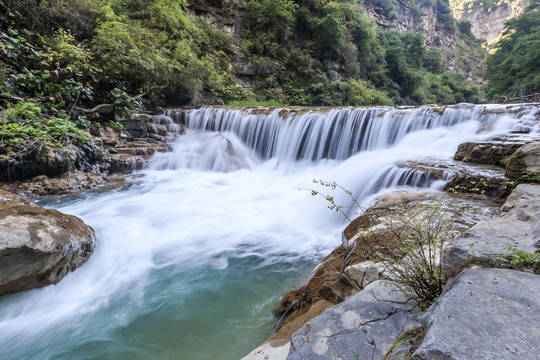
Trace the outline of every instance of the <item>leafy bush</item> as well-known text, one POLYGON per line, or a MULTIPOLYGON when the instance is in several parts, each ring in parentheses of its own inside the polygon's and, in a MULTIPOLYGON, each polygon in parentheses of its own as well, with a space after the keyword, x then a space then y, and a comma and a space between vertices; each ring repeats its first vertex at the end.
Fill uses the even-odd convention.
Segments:
MULTIPOLYGON (((360 229, 357 235, 357 242, 361 241, 368 245, 378 261, 384 265, 389 277, 403 285, 403 289, 414 293, 421 304, 431 304, 441 293, 447 278, 442 267, 441 259, 443 248, 457 233, 454 221, 457 213, 464 210, 453 202, 441 201, 428 203, 412 202, 399 203, 383 209, 377 208, 366 210, 360 216, 360 229)), ((333 182, 314 180, 314 183, 327 187, 333 190, 341 190, 351 199, 352 205, 346 206, 338 204, 333 196, 327 195, 317 190, 309 190, 312 196, 321 196, 329 203, 328 208, 340 212, 350 221, 348 208, 360 206, 352 192, 333 182)))
POLYGON ((19 102, 8 106, 0 119, 0 147, 3 151, 5 157, 15 157, 31 151, 40 146, 56 148, 60 148, 68 143, 72 143, 81 144, 89 141, 89 137, 80 130, 76 128, 75 124, 69 120, 69 116, 65 112, 61 112, 56 116, 44 116, 42 107, 37 102, 19 102))

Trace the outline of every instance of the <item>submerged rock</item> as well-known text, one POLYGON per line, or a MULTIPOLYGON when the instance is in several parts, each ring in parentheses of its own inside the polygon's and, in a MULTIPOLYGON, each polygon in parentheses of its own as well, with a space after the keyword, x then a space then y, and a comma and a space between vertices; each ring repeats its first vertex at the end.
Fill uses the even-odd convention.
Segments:
POLYGON ((537 359, 540 351, 540 276, 512 270, 496 269, 482 269, 478 268, 465 271, 447 283, 445 290, 439 299, 428 311, 423 319, 425 330, 424 340, 413 355, 412 359, 537 359))
POLYGON ((86 261, 93 251, 95 246, 94 231, 80 219, 74 216, 64 214, 55 210, 45 209, 22 197, 0 189, 0 294, 15 292, 40 287, 58 282, 67 274, 77 268, 86 261))

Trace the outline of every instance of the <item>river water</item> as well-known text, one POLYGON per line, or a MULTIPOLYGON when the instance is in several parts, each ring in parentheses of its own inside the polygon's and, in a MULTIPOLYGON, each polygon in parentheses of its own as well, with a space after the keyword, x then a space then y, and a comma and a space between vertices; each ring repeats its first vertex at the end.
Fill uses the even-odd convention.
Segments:
MULTIPOLYGON (((530 108, 461 105, 452 107, 342 109, 302 112, 296 110, 265 112, 211 108, 193 110, 185 114, 168 113, 169 117, 185 124, 187 132, 176 139, 173 152, 155 155, 147 168, 128 177, 131 187, 42 200, 40 204, 80 217, 96 230, 97 246, 89 261, 57 284, 0 298, 0 359, 239 359, 266 339, 274 329, 276 322, 271 313, 272 306, 284 293, 301 284, 319 259, 341 243, 341 232, 346 224, 344 218, 328 209, 323 198, 312 197, 307 189, 318 188, 313 179, 334 181, 353 191, 367 205, 372 194, 404 184, 440 188, 442 184, 408 174, 394 166, 398 161, 425 158, 450 159, 460 143, 514 130, 538 131, 538 124, 530 108)), ((322 188, 345 205, 346 197, 322 188)))

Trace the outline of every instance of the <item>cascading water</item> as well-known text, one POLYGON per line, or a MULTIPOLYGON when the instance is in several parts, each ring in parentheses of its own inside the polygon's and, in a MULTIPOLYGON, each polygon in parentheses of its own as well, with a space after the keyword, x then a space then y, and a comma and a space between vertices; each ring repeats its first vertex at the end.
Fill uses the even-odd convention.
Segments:
POLYGON ((186 133, 177 137, 171 152, 156 154, 146 169, 130 177, 131 188, 46 200, 42 204, 80 217, 96 230, 98 241, 96 251, 87 263, 55 285, 0 298, 0 359, 239 359, 272 333, 275 322, 271 315, 271 306, 285 292, 303 281, 320 256, 338 245, 345 220, 327 211, 325 202, 297 189, 314 188, 312 178, 335 181, 364 199, 384 189, 401 186, 438 188, 442 183, 417 170, 397 168, 396 162, 425 158, 450 159, 459 143, 513 130, 539 131, 535 107, 459 105, 450 107, 392 108, 353 108, 318 110, 278 109, 271 111, 205 108, 169 114, 159 120, 170 132, 184 124, 186 133))

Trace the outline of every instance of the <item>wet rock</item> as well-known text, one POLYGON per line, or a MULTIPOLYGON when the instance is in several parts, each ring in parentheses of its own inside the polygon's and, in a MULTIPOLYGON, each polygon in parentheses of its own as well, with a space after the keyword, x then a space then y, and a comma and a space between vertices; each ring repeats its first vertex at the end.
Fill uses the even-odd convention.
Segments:
POLYGON ((445 186, 445 191, 453 193, 479 194, 498 199, 504 199, 511 193, 516 183, 515 181, 505 176, 502 168, 492 168, 474 172, 462 172, 455 175, 445 186))
POLYGON ((519 184, 501 208, 502 216, 479 222, 469 230, 463 233, 461 237, 453 241, 443 252, 443 262, 448 271, 455 272, 473 259, 484 260, 492 260, 493 256, 507 255, 505 248, 511 247, 530 252, 536 251, 535 244, 540 237, 540 190, 540 185, 519 184))
POLYGON ((110 164, 109 171, 112 173, 127 173, 143 168, 150 158, 155 152, 164 152, 170 150, 169 145, 165 143, 144 141, 135 141, 131 142, 123 142, 124 147, 116 147, 109 150, 111 152, 110 159, 110 164))
POLYGON ((93 252, 95 244, 94 231, 79 218, 61 213, 55 210, 44 209, 21 196, 13 194, 4 190, 0 190, 0 294, 15 292, 40 287, 58 282, 67 274, 82 265, 93 252))
POLYGON ((455 161, 439 159, 427 159, 418 161, 409 161, 398 164, 398 167, 414 169, 427 174, 433 180, 439 179, 448 181, 444 187, 445 191, 451 193, 476 194, 484 195, 489 197, 501 199, 509 195, 515 184, 514 180, 506 177, 503 168, 496 166, 489 165, 467 164, 455 161))
POLYGON ((540 140, 539 134, 508 134, 510 135, 499 136, 483 142, 468 142, 460 144, 454 156, 454 160, 470 163, 480 164, 493 165, 505 168, 508 162, 509 157, 517 150, 524 145, 536 141, 540 140))
POLYGON ((412 359, 537 359, 540 352, 539 336, 540 332, 540 276, 512 270, 498 269, 484 269, 478 268, 465 271, 448 282, 443 293, 438 300, 428 311, 422 320, 425 325, 425 338, 413 355, 412 359))
POLYGON ((293 335, 287 360, 294 360, 354 358, 355 354, 362 358, 366 356, 370 358, 382 358, 402 332, 418 325, 418 321, 411 311, 416 307, 416 303, 405 294, 393 283, 386 281, 376 281, 354 296, 328 310, 321 315, 311 320, 293 335))
POLYGON ((540 141, 525 145, 519 148, 510 158, 507 165, 506 170, 506 175, 513 178, 520 178, 524 172, 528 172, 534 175, 540 175, 540 141))
POLYGON ((28 181, 17 183, 13 183, 3 186, 6 190, 30 197, 62 194, 83 191, 107 184, 108 182, 108 174, 91 172, 75 171, 56 178, 50 178, 45 175, 38 176, 28 181))

